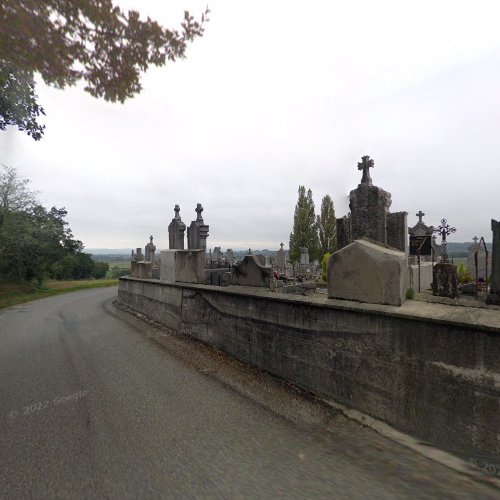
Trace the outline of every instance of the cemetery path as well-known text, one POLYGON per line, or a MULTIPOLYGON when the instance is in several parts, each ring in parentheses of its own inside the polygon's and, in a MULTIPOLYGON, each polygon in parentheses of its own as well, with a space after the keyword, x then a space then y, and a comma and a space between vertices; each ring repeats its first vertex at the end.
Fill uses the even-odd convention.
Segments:
MULTIPOLYGON (((0 313, 0 498, 273 498, 280 495, 289 498, 498 498, 496 491, 420 456, 364 428, 354 425, 326 429, 306 422, 291 422, 241 394, 207 373, 182 360, 156 341, 154 327, 114 307, 116 287, 71 293, 13 307, 0 313)), ((193 343, 185 343, 183 357, 200 357, 205 348, 193 343)), ((271 390, 258 380, 252 383, 265 392, 271 390)))

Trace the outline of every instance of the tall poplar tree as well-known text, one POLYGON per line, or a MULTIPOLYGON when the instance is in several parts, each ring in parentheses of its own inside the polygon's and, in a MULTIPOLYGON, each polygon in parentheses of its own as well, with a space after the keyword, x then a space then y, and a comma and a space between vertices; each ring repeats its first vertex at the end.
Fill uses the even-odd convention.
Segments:
POLYGON ((318 255, 320 262, 326 253, 332 253, 336 251, 336 221, 334 205, 330 195, 326 195, 322 198, 320 215, 317 216, 317 221, 319 236, 319 255, 318 255))
POLYGON ((318 257, 318 233, 314 202, 312 198, 312 191, 309 189, 306 194, 305 186, 299 186, 298 193, 298 200, 295 208, 293 230, 290 236, 289 249, 289 258, 292 263, 300 261, 301 247, 308 247, 310 259, 312 261, 318 257))

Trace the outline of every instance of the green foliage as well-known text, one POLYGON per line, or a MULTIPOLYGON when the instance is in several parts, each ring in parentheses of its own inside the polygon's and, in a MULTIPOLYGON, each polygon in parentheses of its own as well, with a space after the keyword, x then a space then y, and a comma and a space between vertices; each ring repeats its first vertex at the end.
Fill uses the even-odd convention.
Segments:
POLYGON ((111 268, 111 277, 114 278, 118 278, 122 276, 125 276, 130 274, 130 269, 125 269, 116 265, 111 268))
POLYGON ((459 283, 463 284, 464 283, 469 283, 473 281, 473 279, 471 273, 467 270, 466 269, 464 263, 460 263, 457 270, 457 276, 459 283))
POLYGON ((34 89, 35 86, 33 76, 28 73, 21 71, 17 71, 8 63, 0 59, 0 130, 5 130, 8 125, 17 126, 18 130, 25 132, 35 140, 39 140, 43 134, 45 126, 41 125, 37 122, 39 116, 45 114, 44 110, 37 102, 37 96, 34 89))
POLYGON ((317 223, 319 235, 319 252, 318 257, 320 261, 326 253, 330 254, 336 252, 336 220, 333 202, 329 195, 325 195, 322 200, 320 215, 317 216, 317 223))
MULTIPOLYGON (((64 208, 60 209, 53 207, 49 210, 37 203, 35 194, 27 189, 27 181, 19 177, 15 169, 3 166, 0 171, 0 278, 5 281, 28 282, 35 281, 40 285, 46 278, 69 279, 80 279, 95 276, 96 271, 94 262, 89 254, 83 253, 83 246, 81 241, 75 239, 65 220, 67 212, 64 208)), ((98 270, 99 276, 103 270, 98 270)))
POLYGON ((409 288, 406 293, 406 299, 409 300, 413 300, 415 295, 414 289, 413 288, 409 288))
POLYGON ((327 280, 327 261, 331 254, 327 252, 327 253, 324 254, 322 260, 322 272, 321 277, 322 275, 322 279, 325 283, 327 280))
POLYGON ((312 197, 312 191, 309 189, 306 194, 305 186, 299 186, 298 193, 298 200, 295 209, 293 230, 290 235, 289 248, 289 259, 292 264, 299 261, 302 247, 307 247, 309 250, 310 261, 314 261, 318 256, 318 249, 319 245, 318 236, 317 224, 315 212, 315 206, 312 197))
POLYGON ((96 279, 101 279, 106 277, 109 269, 109 264, 106 262, 94 262, 93 265, 93 277, 96 279))
POLYGON ((151 65, 162 66, 168 61, 174 61, 185 56, 187 43, 202 35, 209 11, 205 11, 198 22, 186 11, 179 31, 164 28, 149 18, 143 22, 135 10, 123 11, 110 0, 1 0, 0 5, 0 69, 0 88, 3 97, 0 101, 0 124, 7 125, 12 124, 25 131, 37 141, 43 133, 43 126, 38 125, 36 119, 43 110, 36 102, 33 79, 35 73, 40 74, 45 83, 60 88, 74 85, 82 79, 85 83, 85 90, 92 95, 113 102, 123 102, 141 91, 140 75, 151 65))

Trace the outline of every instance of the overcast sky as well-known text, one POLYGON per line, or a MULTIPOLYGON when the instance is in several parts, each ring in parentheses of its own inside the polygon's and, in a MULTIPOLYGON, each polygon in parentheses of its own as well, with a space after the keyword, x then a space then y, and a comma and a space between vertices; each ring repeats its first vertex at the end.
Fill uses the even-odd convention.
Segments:
MULTIPOLYGON (((73 233, 88 247, 129 248, 143 246, 153 233, 158 248, 168 248, 168 228, 176 202, 187 226, 195 217, 196 202, 204 204, 204 221, 211 227, 207 247, 278 249, 281 241, 288 245, 299 184, 311 188, 318 212, 323 195, 332 196, 338 218, 348 212, 348 194, 361 180, 357 164, 363 154, 374 158, 373 183, 392 193, 391 211, 407 211, 410 227, 417 222, 416 212, 423 209, 425 223, 436 225, 443 216, 458 230, 449 241, 470 241, 475 234, 491 240, 490 218, 500 219, 500 165, 498 152, 500 121, 500 4, 499 0, 341 1, 263 1, 213 0, 208 3, 211 12, 204 36, 191 44, 185 60, 150 70, 143 78, 143 93, 122 105, 94 99, 79 87, 62 91, 38 85, 39 100, 47 112, 45 137, 38 143, 15 129, 0 133, 0 161, 18 168, 47 205, 65 206, 73 233)), ((185 7, 198 17, 207 3, 193 0, 138 0, 116 2, 126 7, 133 6, 168 27, 178 27, 185 7)))

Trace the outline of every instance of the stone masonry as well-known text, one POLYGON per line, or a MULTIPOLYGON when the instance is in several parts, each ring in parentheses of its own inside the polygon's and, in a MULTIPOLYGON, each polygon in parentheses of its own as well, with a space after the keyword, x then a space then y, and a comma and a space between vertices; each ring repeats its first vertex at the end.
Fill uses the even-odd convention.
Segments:
POLYGON ((389 209, 392 202, 390 193, 372 184, 369 169, 374 167, 374 161, 368 156, 363 156, 361 161, 358 165, 358 169, 363 171, 362 179, 358 187, 350 192, 350 214, 342 218, 337 219, 337 249, 340 249, 357 239, 366 238, 391 246, 403 252, 408 253, 407 232, 407 212, 390 213, 389 209))
POLYGON ((191 224, 187 230, 188 245, 188 249, 203 249, 206 255, 206 240, 208 236, 209 226, 205 224, 202 216, 203 208, 199 202, 195 210, 197 214, 196 220, 191 222, 191 224))
POLYGON ((184 249, 184 237, 186 226, 181 219, 180 214, 180 209, 179 205, 175 205, 174 211, 175 215, 168 227, 169 239, 169 249, 184 249))

